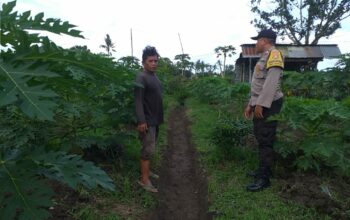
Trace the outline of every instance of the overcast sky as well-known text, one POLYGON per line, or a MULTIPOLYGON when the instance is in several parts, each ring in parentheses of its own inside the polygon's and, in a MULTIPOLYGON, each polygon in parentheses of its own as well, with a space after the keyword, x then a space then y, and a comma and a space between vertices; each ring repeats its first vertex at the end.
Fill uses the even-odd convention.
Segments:
MULTIPOLYGON (((228 63, 234 63, 241 50, 240 45, 247 43, 256 43, 249 38, 257 34, 256 30, 250 22, 254 16, 250 10, 250 0, 210 0, 206 1, 200 0, 178 0, 174 1, 166 0, 101 0, 97 1, 93 0, 17 0, 16 10, 20 12, 31 10, 33 14, 44 12, 45 18, 52 17, 61 19, 77 26, 86 39, 82 39, 63 36, 49 36, 53 41, 66 48, 76 45, 86 45, 93 52, 105 52, 100 46, 104 41, 105 35, 109 34, 116 47, 116 52, 112 54, 117 59, 123 56, 131 56, 131 28, 133 35, 133 54, 140 59, 143 48, 147 45, 152 45, 156 47, 161 56, 169 58, 173 61, 175 54, 182 54, 179 38, 180 33, 184 52, 190 55, 192 62, 200 59, 212 64, 216 62, 215 48, 219 46, 233 45, 237 51, 237 55, 229 60, 228 63)), ((338 44, 342 53, 350 53, 350 19, 347 19, 339 30, 330 39, 323 39, 318 43, 338 44)), ((278 39, 278 43, 288 43, 290 42, 278 39)), ((326 61, 321 67, 329 65, 326 61)), ((1 2, 7 2, 10 0, 4 0, 1 2)))

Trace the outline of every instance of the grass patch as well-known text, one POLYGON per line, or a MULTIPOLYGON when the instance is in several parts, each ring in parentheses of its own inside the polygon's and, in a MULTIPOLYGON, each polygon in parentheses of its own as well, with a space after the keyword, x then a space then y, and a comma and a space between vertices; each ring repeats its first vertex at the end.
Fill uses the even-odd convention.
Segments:
POLYGON ((210 211, 217 214, 215 218, 221 220, 230 219, 295 219, 330 219, 329 217, 318 214, 315 210, 302 206, 294 202, 286 202, 278 195, 279 191, 279 184, 277 180, 272 179, 272 187, 257 193, 246 192, 245 187, 252 180, 246 176, 246 172, 253 169, 257 166, 257 154, 251 150, 242 148, 237 150, 238 156, 229 161, 220 159, 219 153, 216 146, 209 142, 211 132, 213 131, 215 124, 219 117, 221 110, 215 106, 210 106, 199 102, 193 99, 189 99, 186 103, 188 109, 188 114, 193 122, 192 129, 193 140, 199 152, 202 163, 208 172, 209 188, 210 211))
MULTIPOLYGON (((142 219, 156 204, 156 199, 153 194, 147 192, 138 186, 137 181, 139 177, 139 160, 140 148, 138 140, 131 140, 125 147, 125 151, 121 160, 120 164, 105 167, 105 169, 109 175, 114 181, 116 188, 116 192, 108 192, 101 189, 95 190, 91 190, 79 189, 79 197, 88 199, 84 202, 78 203, 70 212, 74 219, 86 219, 97 220, 101 219, 105 220, 134 219, 142 219)), ((155 170, 158 165, 160 156, 156 155, 154 159, 155 170)), ((157 151, 159 155, 159 148, 157 151)))

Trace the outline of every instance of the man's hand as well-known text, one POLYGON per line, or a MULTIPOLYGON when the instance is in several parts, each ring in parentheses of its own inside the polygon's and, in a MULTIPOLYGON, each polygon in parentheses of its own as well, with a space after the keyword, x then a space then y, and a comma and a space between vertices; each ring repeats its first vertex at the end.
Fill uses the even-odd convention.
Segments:
POLYGON ((257 118, 263 118, 263 107, 259 105, 256 105, 255 108, 254 116, 257 118))
POLYGON ((147 123, 142 123, 144 124, 140 124, 137 126, 137 130, 141 133, 146 133, 148 129, 147 123))
POLYGON ((253 111, 252 113, 252 107, 249 105, 247 105, 244 111, 244 115, 246 119, 250 119, 252 115, 253 111))

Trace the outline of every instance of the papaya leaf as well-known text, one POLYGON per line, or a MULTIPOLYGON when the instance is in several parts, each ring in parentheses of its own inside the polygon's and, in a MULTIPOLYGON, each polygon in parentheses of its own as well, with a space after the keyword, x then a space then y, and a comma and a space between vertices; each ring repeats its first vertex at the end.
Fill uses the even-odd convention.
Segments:
POLYGON ((85 161, 81 159, 81 156, 77 155, 70 155, 63 152, 50 152, 45 154, 39 153, 34 153, 33 158, 39 166, 43 167, 42 174, 49 178, 55 179, 65 183, 72 188, 77 189, 78 184, 81 184, 88 188, 95 188, 98 186, 100 186, 107 190, 114 191, 115 187, 112 179, 101 169, 97 167, 91 162, 85 161))
POLYGON ((300 169, 304 171, 315 168, 315 169, 319 171, 319 166, 317 162, 311 157, 306 157, 302 156, 298 158, 299 159, 295 161, 295 165, 300 169))
POLYGON ((52 190, 50 189, 36 173, 36 166, 31 160, 18 160, 18 154, 14 153, 13 155, 9 154, 9 157, 0 159, 0 213, 0 219, 16 219, 14 218, 23 219, 47 219, 50 215, 47 209, 53 205, 51 198, 53 194, 52 190))
POLYGON ((302 145, 302 149, 303 148, 306 155, 315 157, 316 158, 330 158, 336 148, 333 148, 334 144, 331 139, 327 139, 323 137, 324 138, 310 138, 304 141, 302 145))
POLYGON ((80 68, 78 68, 74 66, 68 66, 67 65, 66 70, 70 72, 71 77, 75 80, 81 80, 87 77, 87 75, 85 71, 84 71, 80 68))
POLYGON ((335 103, 332 103, 329 108, 328 111, 329 114, 340 119, 350 119, 350 111, 343 105, 338 104, 340 103, 333 104, 335 103))
POLYGON ((2 10, 5 14, 9 14, 14 8, 16 5, 16 1, 12 1, 10 2, 6 3, 8 4, 3 4, 2 6, 2 10))
POLYGON ((30 30, 47 31, 52 33, 61 34, 65 34, 74 37, 85 38, 81 35, 81 31, 75 29, 73 28, 77 26, 71 24, 67 21, 63 22, 59 19, 51 18, 44 19, 44 13, 39 13, 32 17, 30 16, 32 12, 28 11, 21 14, 16 13, 18 12, 13 12, 14 8, 16 5, 16 1, 11 1, 13 2, 4 3, 0 12, 1 22, 1 29, 5 32, 10 30, 14 33, 19 30, 30 30))
MULTIPOLYGON (((0 61, 0 76, 6 77, 6 81, 1 82, 1 86, 4 88, 0 92, 0 106, 16 103, 21 109, 24 113, 30 117, 36 117, 42 120, 53 120, 53 108, 57 105, 49 99, 57 95, 52 90, 46 89, 44 85, 34 86, 29 86, 29 81, 34 77, 27 77, 36 74, 31 71, 24 72, 22 68, 18 70, 9 65, 2 61, 0 61)), ((39 73, 36 75, 52 76, 49 74, 39 73)))

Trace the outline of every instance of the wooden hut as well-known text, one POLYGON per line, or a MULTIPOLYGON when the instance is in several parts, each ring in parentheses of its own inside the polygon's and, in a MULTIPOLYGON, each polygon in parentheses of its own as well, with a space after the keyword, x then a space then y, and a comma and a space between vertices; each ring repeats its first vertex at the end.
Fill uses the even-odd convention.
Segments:
MULTIPOLYGON (((306 70, 316 70, 318 62, 323 60, 324 58, 328 59, 337 58, 342 54, 336 44, 310 45, 301 45, 281 44, 277 44, 276 47, 278 49, 282 52, 285 58, 285 71, 295 71, 302 72, 306 70)), ((242 51, 239 57, 236 61, 235 66, 235 75, 236 81, 247 82, 251 82, 252 74, 253 76, 254 67, 260 56, 255 49, 255 44, 241 44, 242 51)))

